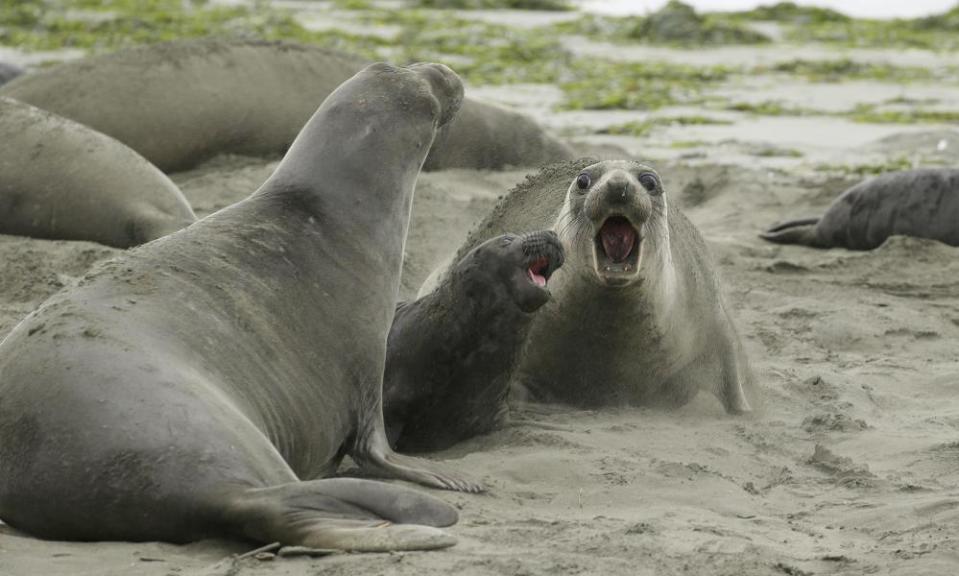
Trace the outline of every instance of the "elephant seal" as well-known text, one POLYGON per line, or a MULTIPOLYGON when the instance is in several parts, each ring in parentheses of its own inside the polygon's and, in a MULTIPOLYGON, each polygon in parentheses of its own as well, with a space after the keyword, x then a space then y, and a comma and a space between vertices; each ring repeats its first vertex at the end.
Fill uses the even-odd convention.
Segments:
MULTIPOLYGON (((273 155, 283 153, 321 100, 368 63, 365 59, 317 47, 285 43, 196 40, 156 44, 71 62, 26 76, 0 89, 0 93, 67 117, 122 141, 167 173, 188 169, 217 154, 273 155)), ((455 120, 441 132, 424 168, 429 169, 457 168, 500 169, 507 165, 530 166, 572 157, 572 152, 526 116, 467 98, 455 120)))
POLYGON ((853 250, 870 250, 879 246, 892 235, 904 235, 937 240, 953 246, 959 246, 959 169, 920 169, 909 171, 886 173, 860 183, 843 192, 829 207, 822 217, 789 221, 770 228, 759 236, 767 241, 784 244, 799 244, 817 248, 843 247, 853 250))
POLYGON ((384 379, 384 415, 391 444, 399 451, 431 451, 444 449, 464 439, 491 431, 504 421, 508 411, 506 402, 510 379, 519 349, 527 334, 535 312, 549 300, 548 280, 563 265, 563 247, 553 231, 543 231, 520 235, 507 234, 490 239, 475 247, 452 268, 443 285, 424 297, 398 306, 388 338, 386 368, 384 379))
POLYGON ((197 219, 179 188, 169 178, 131 149, 113 139, 77 123, 12 99, 0 97, 0 233, 50 239, 85 240, 120 248, 126 248, 148 242, 189 225, 197 219))
MULTIPOLYGON (((555 273, 551 282, 552 299, 535 315, 515 372, 515 385, 536 400, 590 406, 621 404, 682 405, 702 388, 716 393, 729 413, 749 413, 752 378, 737 332, 724 303, 721 287, 706 245, 697 229, 668 199, 660 176, 650 167, 635 161, 603 161, 585 159, 548 166, 509 192, 469 236, 460 253, 506 230, 524 231, 552 225, 566 247, 566 265, 555 273)), ((446 277, 440 272, 432 280, 446 277)))
POLYGON ((15 65, 3 62, 0 62, 0 86, 23 74, 23 69, 15 65))
POLYGON ((438 548, 455 541, 436 527, 456 523, 456 510, 436 498, 402 487, 356 479, 324 479, 347 453, 365 471, 437 487, 474 491, 479 488, 426 462, 391 452, 384 431, 381 398, 386 339, 395 308, 403 249, 415 181, 437 129, 449 121, 462 98, 462 83, 445 65, 421 65, 405 69, 378 63, 363 70, 325 99, 270 178, 253 195, 182 230, 105 263, 23 320, 0 346, 0 520, 43 539, 155 541, 184 542, 211 536, 356 551, 438 548))

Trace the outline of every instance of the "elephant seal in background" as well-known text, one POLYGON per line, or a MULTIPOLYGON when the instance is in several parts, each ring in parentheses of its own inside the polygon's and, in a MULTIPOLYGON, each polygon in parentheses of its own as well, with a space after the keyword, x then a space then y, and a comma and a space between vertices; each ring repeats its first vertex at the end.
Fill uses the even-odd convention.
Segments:
POLYGON ((789 221, 773 227, 760 235, 764 240, 784 244, 798 244, 819 248, 843 247, 853 250, 870 250, 879 246, 892 235, 903 235, 937 240, 953 246, 959 246, 959 169, 921 169, 883 174, 856 185, 842 193, 829 207, 822 217, 789 221))
POLYGON ((491 431, 504 421, 508 411, 506 402, 510 379, 517 355, 536 311, 549 300, 548 279, 563 263, 564 249, 553 231, 517 235, 507 234, 490 239, 474 248, 453 267, 443 284, 423 298, 399 305, 389 334, 384 382, 384 415, 391 444, 399 451, 432 451, 444 449, 464 439, 491 431))
MULTIPOLYGON (((313 46, 283 43, 202 41, 174 41, 66 63, 25 77, 0 89, 0 95, 10 96, 72 119, 114 137, 132 147, 165 172, 184 171, 217 154, 282 155, 317 106, 335 88, 369 63, 361 58, 313 46)), ((427 169, 457 168, 500 169, 507 165, 532 166, 573 157, 570 149, 545 132, 528 117, 490 105, 466 99, 456 119, 442 133, 425 165, 427 169)))
POLYGON ((49 239, 84 240, 120 248, 126 248, 148 242, 190 225, 197 218, 179 189, 169 178, 131 149, 111 138, 77 123, 12 99, 0 97, 0 233, 49 239))
POLYGON ((368 472, 442 488, 478 490, 429 463, 393 453, 385 437, 381 401, 386 338, 394 314, 404 242, 416 178, 437 129, 451 119, 462 98, 462 83, 445 65, 421 65, 405 69, 379 64, 366 68, 335 91, 316 112, 270 178, 253 195, 174 234, 120 256, 90 273, 76 286, 54 296, 13 330, 0 346, 0 520, 43 538, 79 540, 157 540, 184 542, 211 536, 356 551, 438 548, 455 541, 437 528, 456 522, 456 509, 437 499, 400 486, 347 478, 312 480, 332 473, 346 453, 368 472))
POLYGON ((3 62, 0 62, 0 86, 23 74, 24 73, 23 69, 15 65, 3 62))
MULTIPOLYGON (((587 406, 623 404, 681 405, 703 388, 716 393, 729 413, 751 412, 752 375, 734 325, 724 303, 721 286, 707 246, 696 228, 669 200, 659 176, 652 168, 635 161, 580 160, 548 166, 509 192, 472 233, 456 258, 506 230, 527 231, 553 226, 566 248, 566 263, 551 280, 552 299, 536 314, 513 378, 519 387, 537 400, 587 406)), ((439 272, 432 281, 445 277, 439 272)))

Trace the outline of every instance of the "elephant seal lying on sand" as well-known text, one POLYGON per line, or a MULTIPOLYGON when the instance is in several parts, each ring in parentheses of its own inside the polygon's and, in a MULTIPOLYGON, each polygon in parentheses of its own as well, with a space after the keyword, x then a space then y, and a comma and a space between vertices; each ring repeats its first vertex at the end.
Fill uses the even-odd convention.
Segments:
POLYGON ((883 174, 852 187, 841 194, 829 207, 822 217, 789 221, 773 227, 760 235, 764 240, 784 244, 799 244, 819 248, 843 247, 854 250, 870 250, 879 246, 892 235, 904 235, 937 240, 953 246, 959 246, 959 169, 921 169, 883 174))
POLYGON ((175 184, 161 172, 135 152, 113 139, 72 121, 8 98, 0 97, 0 233, 50 239, 86 240, 124 249, 150 241, 190 225, 197 219, 187 201, 175 184))
MULTIPOLYGON (((729 413, 749 412, 752 377, 737 332, 725 306, 719 281, 706 244, 695 227, 669 200, 659 176, 651 167, 632 161, 604 161, 585 159, 548 166, 509 192, 469 237, 457 258, 485 240, 506 230, 527 231, 552 225, 567 248, 566 263, 551 280, 552 300, 535 315, 514 379, 536 399, 587 406, 619 404, 684 404, 702 388, 716 393, 729 413)), ((430 290, 443 273, 433 274, 421 293, 430 290)))
POLYGON ((400 451, 430 451, 444 449, 464 439, 491 431, 503 422, 508 412, 506 402, 510 379, 520 347, 525 339, 536 311, 550 299, 547 283, 554 272, 563 265, 563 248, 554 232, 545 231, 519 235, 508 234, 490 239, 474 248, 453 267, 443 284, 431 293, 415 301, 399 304, 389 336, 384 387, 384 414, 390 442, 400 451))
MULTIPOLYGON (((321 100, 368 63, 364 59, 316 47, 283 43, 228 42, 204 40, 158 44, 70 62, 25 77, 0 89, 1 93, 67 117, 111 136, 133 148, 165 172, 183 171, 219 153, 266 155, 283 153, 321 100)), ((425 165, 426 170, 450 168, 500 169, 508 165, 535 166, 572 157, 572 151, 526 116, 467 98, 455 120, 438 136, 425 165)))
POLYGON ((15 65, 3 62, 0 62, 0 86, 23 74, 23 69, 15 65))
POLYGON ((454 539, 433 527, 454 524, 456 509, 437 499, 400 486, 347 478, 313 480, 331 474, 347 453, 366 471, 437 487, 473 491, 479 488, 424 461, 395 454, 388 446, 382 416, 381 395, 386 339, 395 309, 403 249, 415 181, 437 130, 452 118, 462 98, 462 83, 445 65, 421 65, 405 69, 379 64, 368 67, 328 96, 272 175, 255 194, 182 230, 102 265, 75 286, 54 296, 13 330, 0 347, 0 518, 12 526, 43 538, 82 540, 159 540, 183 542, 210 536, 247 538, 255 541, 351 550, 429 549, 452 545, 454 539))

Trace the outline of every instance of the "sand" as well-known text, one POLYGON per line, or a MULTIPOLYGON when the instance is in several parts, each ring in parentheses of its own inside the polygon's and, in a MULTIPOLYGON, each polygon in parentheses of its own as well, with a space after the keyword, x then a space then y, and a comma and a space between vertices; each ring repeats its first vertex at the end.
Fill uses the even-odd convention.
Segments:
MULTIPOLYGON (((777 246, 761 242, 756 233, 777 220, 820 213, 836 195, 859 178, 818 164, 889 162, 905 157, 917 165, 956 165, 959 160, 959 130, 934 126, 857 125, 835 118, 735 118, 732 125, 667 127, 641 139, 594 136, 589 130, 604 113, 538 111, 554 129, 569 128, 587 143, 616 143, 660 167, 670 199, 700 227, 721 269, 732 308, 761 384, 765 410, 753 417, 727 417, 713 397, 702 396, 678 411, 621 408, 593 411, 538 406, 524 410, 526 421, 433 456, 488 484, 487 495, 436 493, 462 510, 460 523, 450 529, 460 544, 445 551, 263 560, 230 558, 251 548, 245 544, 209 541, 190 545, 42 542, 0 525, 0 575, 200 575, 424 574, 493 575, 849 574, 944 575, 959 569, 959 248, 897 236, 875 251, 862 253, 777 246), (803 156, 780 158, 760 152, 771 144, 799 148, 803 156), (693 139, 707 142, 695 150, 676 149, 672 143, 693 139)), ((525 171, 483 172, 461 170, 423 174, 418 187, 402 285, 402 297, 410 297, 434 265, 455 250, 469 229, 525 171)), ((118 251, 90 243, 45 241, 0 236, 0 338, 54 291, 73 283, 94 262, 118 251)), ((193 171, 173 175, 201 217, 249 195, 271 172, 276 160, 221 156, 193 171)), ((794 97, 854 103, 877 98, 868 85, 852 83, 794 92, 794 97)), ((526 87, 526 92, 497 89, 476 92, 532 110, 550 87, 526 87)), ((898 88, 895 95, 923 95, 936 88, 921 85, 898 88)), ((906 52, 880 56, 912 63, 920 56, 906 52)), ((954 102, 957 88, 943 86, 937 97, 954 102)), ((731 85, 717 89, 750 92, 755 88, 731 85)))
MULTIPOLYGON (((247 549, 236 543, 207 542, 190 545, 42 542, 4 528, 0 534, 0 574, 449 574, 820 574, 948 574, 959 565, 959 407, 953 402, 959 387, 959 249, 928 241, 895 237, 872 253, 773 246, 756 239, 757 230, 781 217, 817 213, 852 180, 799 172, 778 172, 733 165, 661 163, 668 192, 702 230, 720 264, 736 317, 762 384, 765 412, 754 418, 726 417, 715 399, 707 396, 676 412, 626 408, 592 411, 540 406, 526 415, 534 425, 518 425, 465 443, 435 456, 486 482, 488 495, 439 494, 461 508, 461 522, 451 529, 461 544, 441 552, 333 556, 319 559, 223 560, 247 549)), ((455 171, 424 174, 418 189, 403 287, 407 297, 434 264, 454 249, 469 227, 522 172, 490 173, 455 171)), ((89 264, 116 251, 93 244, 3 237, 0 242, 6 272, 0 280, 0 336, 55 290, 81 275, 89 264)), ((174 177, 202 216, 243 197, 267 176, 276 162, 228 156, 174 177)), ((867 147, 893 155, 902 152, 888 141, 867 147)), ((932 141, 950 133, 932 133, 932 141)))

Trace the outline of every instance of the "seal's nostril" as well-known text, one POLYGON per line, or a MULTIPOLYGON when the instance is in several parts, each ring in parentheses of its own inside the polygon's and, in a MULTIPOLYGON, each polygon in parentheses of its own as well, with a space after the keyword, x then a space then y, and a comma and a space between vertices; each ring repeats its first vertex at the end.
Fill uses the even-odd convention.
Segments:
POLYGON ((611 201, 622 202, 626 201, 630 188, 629 182, 625 177, 615 176, 606 182, 607 195, 611 201))

